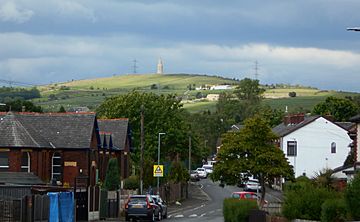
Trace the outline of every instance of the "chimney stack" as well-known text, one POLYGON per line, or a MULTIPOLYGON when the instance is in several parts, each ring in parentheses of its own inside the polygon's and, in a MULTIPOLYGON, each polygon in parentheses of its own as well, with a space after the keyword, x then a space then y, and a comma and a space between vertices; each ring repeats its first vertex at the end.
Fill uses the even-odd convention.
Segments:
POLYGON ((301 123, 303 120, 304 122, 304 116, 306 116, 302 113, 298 114, 290 114, 284 117, 284 125, 293 125, 301 123))

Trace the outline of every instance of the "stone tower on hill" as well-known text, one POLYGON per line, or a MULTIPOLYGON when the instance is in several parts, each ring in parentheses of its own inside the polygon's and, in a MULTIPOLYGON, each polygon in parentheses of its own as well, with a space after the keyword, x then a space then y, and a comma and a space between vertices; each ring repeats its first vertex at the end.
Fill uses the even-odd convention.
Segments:
POLYGON ((155 73, 159 74, 163 74, 163 63, 161 57, 158 61, 157 68, 157 72, 155 73))

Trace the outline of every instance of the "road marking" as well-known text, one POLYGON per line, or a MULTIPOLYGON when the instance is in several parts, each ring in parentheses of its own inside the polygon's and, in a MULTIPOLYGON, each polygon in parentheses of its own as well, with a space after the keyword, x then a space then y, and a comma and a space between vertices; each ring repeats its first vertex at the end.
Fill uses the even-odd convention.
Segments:
POLYGON ((197 210, 205 206, 203 203, 202 205, 191 210, 194 211, 192 210, 197 210))
POLYGON ((175 218, 183 218, 185 216, 183 215, 176 215, 175 218))
POLYGON ((197 217, 197 214, 196 214, 189 215, 190 218, 195 217, 197 217))
POLYGON ((219 212, 223 210, 221 209, 217 209, 218 210, 215 210, 219 212))
POLYGON ((213 210, 208 213, 211 214, 212 214, 216 211, 213 210))
POLYGON ((199 216, 200 217, 202 217, 206 215, 206 213, 204 213, 199 216))

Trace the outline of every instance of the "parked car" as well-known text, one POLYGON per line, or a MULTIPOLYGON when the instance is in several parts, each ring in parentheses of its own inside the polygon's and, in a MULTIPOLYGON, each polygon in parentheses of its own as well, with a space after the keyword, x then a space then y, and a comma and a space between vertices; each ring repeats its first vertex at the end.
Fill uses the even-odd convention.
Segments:
POLYGON ((261 186, 258 181, 254 180, 249 180, 245 182, 244 189, 246 191, 258 191, 260 192, 261 190, 261 186))
POLYGON ((202 168, 204 168, 207 174, 209 174, 213 173, 213 165, 203 165, 202 168))
POLYGON ((231 196, 232 198, 241 199, 249 199, 258 200, 258 197, 256 193, 254 192, 242 191, 238 191, 240 192, 233 192, 231 196))
POLYGON ((200 179, 200 177, 196 170, 192 170, 190 173, 190 180, 193 181, 199 181, 200 179))
POLYGON ((207 178, 207 173, 205 169, 206 168, 197 168, 196 171, 200 178, 207 178))
POLYGON ((157 205, 153 198, 149 195, 131 195, 125 205, 125 219, 126 221, 130 221, 130 219, 146 219, 151 221, 155 221, 155 219, 160 220, 162 219, 161 209, 159 205, 157 205))
POLYGON ((162 217, 161 219, 163 218, 167 218, 167 207, 166 202, 162 200, 162 198, 158 195, 152 195, 153 200, 154 198, 155 203, 159 205, 161 209, 161 213, 162 217))

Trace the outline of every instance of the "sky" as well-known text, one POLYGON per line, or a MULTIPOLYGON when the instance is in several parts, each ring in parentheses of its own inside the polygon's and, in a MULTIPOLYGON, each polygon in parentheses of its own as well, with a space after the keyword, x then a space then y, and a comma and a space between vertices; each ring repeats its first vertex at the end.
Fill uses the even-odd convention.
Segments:
POLYGON ((297 1, 275 0, 224 0, 85 0, 0 0, 0 81, 12 81, 35 84, 43 84, 134 73, 134 59, 137 73, 155 73, 159 57, 163 60, 165 73, 207 74, 239 79, 248 78, 255 78, 257 61, 257 76, 261 84, 285 83, 316 87, 325 90, 336 90, 360 92, 360 32, 347 31, 346 28, 360 26, 360 0, 305 0, 297 1))

